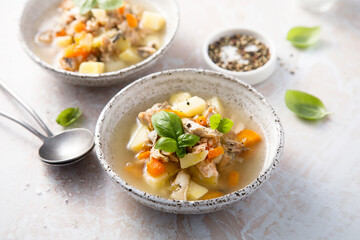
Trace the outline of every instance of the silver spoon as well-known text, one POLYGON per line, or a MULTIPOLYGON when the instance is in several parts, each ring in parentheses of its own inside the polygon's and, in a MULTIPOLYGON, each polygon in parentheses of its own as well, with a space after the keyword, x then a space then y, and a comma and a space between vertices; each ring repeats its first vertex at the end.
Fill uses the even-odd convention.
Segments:
POLYGON ((45 163, 58 166, 63 165, 67 165, 78 161, 84 158, 94 147, 94 136, 91 131, 83 128, 77 128, 63 131, 58 134, 54 135, 48 128, 32 108, 29 106, 8 87, 5 83, 0 80, 0 86, 26 110, 36 121, 46 133, 46 136, 41 133, 23 121, 18 120, 6 113, 0 112, 0 115, 22 126, 43 141, 43 143, 38 152, 39 158, 45 163))

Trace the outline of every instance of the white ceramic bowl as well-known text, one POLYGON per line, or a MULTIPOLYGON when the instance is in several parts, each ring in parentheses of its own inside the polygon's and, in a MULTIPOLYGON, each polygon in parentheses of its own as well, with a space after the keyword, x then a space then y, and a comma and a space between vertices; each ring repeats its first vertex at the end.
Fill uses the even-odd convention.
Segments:
MULTIPOLYGON (((142 76, 150 71, 150 67, 154 65, 170 46, 174 38, 178 28, 180 15, 179 14, 179 9, 176 0, 169 0, 165 1, 161 0, 152 0, 151 3, 166 19, 166 29, 163 44, 159 50, 151 56, 136 64, 126 68, 117 71, 98 74, 84 74, 62 70, 40 59, 37 53, 37 47, 35 41, 35 36, 39 30, 40 25, 49 11, 54 10, 62 0, 48 1, 50 0, 28 0, 23 10, 20 20, 19 32, 21 42, 25 50, 30 57, 43 68, 57 78, 68 83, 77 85, 94 86, 105 86, 123 83, 127 83, 142 76)), ((128 0, 141 5, 148 3, 148 0, 128 0)))
POLYGON ((265 80, 274 72, 276 65, 276 49, 274 44, 270 37, 258 30, 251 28, 228 28, 230 29, 221 30, 213 34, 204 42, 202 52, 205 60, 208 67, 216 71, 231 75, 244 81, 249 84, 254 85, 260 83, 265 80), (231 71, 220 67, 215 64, 210 58, 208 54, 208 46, 223 37, 227 36, 231 36, 238 33, 250 35, 253 36, 265 44, 269 49, 270 53, 270 57, 269 61, 262 66, 254 70, 249 71, 245 72, 241 72, 231 71))
POLYGON ((136 200, 145 205, 158 210, 174 213, 195 214, 210 212, 222 209, 235 203, 252 193, 255 190, 267 179, 274 170, 278 164, 283 147, 283 129, 277 115, 271 106, 262 95, 249 85, 230 76, 208 70, 186 69, 179 69, 155 73, 142 78, 134 82, 123 89, 110 100, 103 110, 97 122, 95 133, 96 150, 101 165, 106 172, 114 182, 136 200), (109 148, 111 136, 116 125, 133 108, 148 101, 150 99, 159 96, 169 97, 172 93, 179 91, 187 91, 194 94, 210 94, 217 96, 226 101, 230 101, 246 110, 261 127, 264 135, 267 147, 265 163, 263 170, 257 178, 250 184, 244 188, 216 199, 193 201, 181 201, 162 198, 142 191, 133 187, 124 181, 113 169, 115 159, 109 148))

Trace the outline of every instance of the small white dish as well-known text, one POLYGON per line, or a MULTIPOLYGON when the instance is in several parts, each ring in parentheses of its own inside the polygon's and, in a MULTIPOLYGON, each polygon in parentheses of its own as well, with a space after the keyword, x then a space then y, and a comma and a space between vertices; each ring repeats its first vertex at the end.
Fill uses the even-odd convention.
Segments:
POLYGON ((276 66, 276 57, 277 57, 275 45, 274 44, 270 37, 258 30, 251 28, 228 28, 214 33, 204 42, 202 52, 207 65, 213 70, 222 72, 223 73, 231 75, 242 80, 249 84, 254 85, 262 82, 268 78, 274 71, 276 66), (259 40, 266 45, 269 49, 270 53, 270 57, 269 61, 262 66, 254 70, 243 72, 231 71, 223 68, 215 64, 210 58, 208 52, 208 46, 223 37, 230 36, 240 33, 253 36, 259 40))
POLYGON ((269 178, 278 164, 282 152, 284 141, 284 135, 282 126, 276 112, 261 94, 251 86, 228 75, 208 70, 190 69, 176 69, 156 73, 146 76, 136 81, 124 88, 110 100, 101 113, 97 122, 95 133, 95 141, 97 154, 100 164, 114 183, 136 200, 145 205, 158 210, 167 212, 183 214, 197 214, 217 211, 234 204, 244 198, 248 196, 264 183, 265 180, 269 178), (267 147, 264 166, 262 171, 252 183, 243 188, 221 197, 207 200, 187 201, 167 199, 147 193, 136 188, 127 183, 114 169, 116 159, 110 149, 111 141, 111 137, 116 126, 133 108, 153 100, 156 97, 168 96, 179 91, 190 92, 196 94, 209 94, 230 101, 244 109, 254 120, 261 127, 267 147))
MULTIPOLYGON (((35 37, 39 30, 42 21, 46 21, 50 11, 54 11, 61 1, 61 0, 50 1, 48 0, 28 0, 24 8, 20 19, 19 30, 20 40, 26 52, 30 57, 34 61, 56 78, 60 80, 74 85, 93 86, 106 86, 124 83, 128 83, 150 72, 151 68, 165 53, 171 45, 178 29, 180 16, 179 12, 179 8, 176 0, 170 0, 166 1, 160 0, 155 0, 151 1, 151 5, 165 17, 166 21, 166 25, 165 34, 162 47, 153 54, 139 63, 130 66, 126 68, 111 72, 107 72, 99 74, 85 74, 76 72, 66 71, 48 63, 39 57, 37 53, 37 45, 35 41, 35 37)), ((149 4, 147 0, 129 0, 133 3, 141 5, 149 4)))

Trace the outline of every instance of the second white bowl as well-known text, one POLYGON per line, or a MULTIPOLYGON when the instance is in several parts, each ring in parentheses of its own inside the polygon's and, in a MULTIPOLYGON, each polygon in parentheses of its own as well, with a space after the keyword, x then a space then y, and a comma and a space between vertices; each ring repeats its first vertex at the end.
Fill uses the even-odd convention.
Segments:
POLYGON ((276 66, 276 49, 274 44, 270 37, 258 30, 250 28, 228 28, 230 29, 221 30, 213 34, 204 42, 203 47, 203 56, 209 68, 223 73, 228 74, 240 79, 245 82, 252 85, 260 83, 267 79, 274 71, 276 66), (266 45, 269 49, 270 53, 270 57, 269 61, 262 66, 254 70, 243 72, 231 71, 220 67, 213 62, 210 58, 208 52, 208 46, 223 37, 227 36, 231 36, 238 33, 253 36, 260 41, 266 45))

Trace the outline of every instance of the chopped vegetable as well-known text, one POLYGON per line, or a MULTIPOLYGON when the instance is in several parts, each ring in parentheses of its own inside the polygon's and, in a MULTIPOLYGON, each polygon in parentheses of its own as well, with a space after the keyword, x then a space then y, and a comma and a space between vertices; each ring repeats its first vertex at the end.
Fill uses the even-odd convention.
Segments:
POLYGON ((213 176, 211 177, 204 177, 201 173, 196 166, 192 166, 188 168, 190 174, 193 180, 200 184, 204 186, 213 187, 217 185, 218 181, 218 177, 213 176))
POLYGON ((88 56, 89 52, 85 47, 74 45, 76 44, 71 44, 73 45, 70 45, 64 49, 64 57, 69 58, 73 57, 77 57, 82 56, 80 57, 86 58, 88 56))
POLYGON ((98 74, 103 73, 105 68, 105 64, 101 62, 82 62, 80 65, 79 69, 79 73, 94 74, 98 74))
POLYGON ((245 129, 238 133, 237 137, 238 141, 242 142, 246 148, 250 148, 254 146, 257 143, 261 141, 261 139, 260 135, 253 131, 249 129, 245 129))
POLYGON ((144 159, 151 157, 150 156, 150 152, 148 149, 147 151, 143 151, 138 154, 137 157, 137 158, 141 160, 144 159))
POLYGON ((215 107, 215 111, 220 114, 223 114, 224 110, 221 102, 219 98, 218 97, 214 97, 210 99, 209 102, 211 105, 215 107))
POLYGON ((166 22, 163 16, 157 13, 148 11, 144 11, 141 22, 143 28, 155 31, 159 31, 163 29, 165 25, 166 22))
POLYGON ((80 117, 82 113, 79 109, 80 108, 77 107, 73 108, 68 108, 62 111, 58 116, 56 120, 57 123, 62 126, 67 126, 73 123, 74 122, 80 117))
POLYGON ((155 189, 159 190, 163 188, 168 182, 169 177, 168 173, 165 172, 165 173, 159 176, 155 177, 152 176, 146 171, 143 172, 143 177, 146 183, 153 189, 155 189))
POLYGON ((171 105, 175 105, 176 104, 187 100, 191 98, 191 94, 187 92, 178 92, 180 93, 172 94, 170 97, 169 102, 171 105))
POLYGON ((193 116, 202 114, 205 111, 206 107, 206 102, 202 98, 196 96, 189 98, 190 99, 178 103, 173 106, 173 110, 175 110, 179 111, 183 113, 188 117, 193 117, 193 116))
POLYGON ((180 117, 184 117, 187 116, 183 113, 175 110, 166 109, 162 109, 159 111, 163 111, 170 112, 174 113, 180 117))
POLYGON ((199 153, 190 153, 186 154, 183 158, 180 158, 180 165, 182 169, 184 169, 194 165, 204 160, 208 154, 208 151, 203 151, 199 153))
POLYGON ((153 177, 157 177, 165 173, 166 171, 164 164, 162 163, 158 160, 154 158, 153 158, 146 164, 147 168, 147 172, 153 177))
POLYGON ((131 150, 135 152, 139 152, 139 151, 143 150, 144 146, 144 142, 147 138, 147 137, 150 132, 146 126, 144 125, 140 125, 134 133, 132 137, 129 142, 128 147, 131 150))
POLYGON ((57 37, 66 36, 66 32, 65 29, 61 29, 61 30, 56 32, 55 35, 57 37))
POLYGON ((119 55, 119 59, 129 63, 133 63, 140 62, 142 59, 133 48, 129 48, 127 49, 119 55))
POLYGON ((86 27, 86 24, 84 22, 80 21, 78 21, 74 26, 74 28, 75 32, 79 33, 85 31, 86 27))
POLYGON ((206 120, 204 116, 199 116, 195 118, 194 117, 194 122, 195 122, 203 126, 206 126, 207 124, 206 120))
POLYGON ((130 14, 126 14, 126 19, 128 23, 129 27, 134 28, 138 26, 138 22, 136 16, 133 16, 135 15, 128 13, 130 14))
POLYGON ((219 146, 215 148, 209 150, 207 157, 209 159, 215 158, 223 154, 224 154, 224 150, 222 146, 219 146))
POLYGON ((216 198, 220 197, 224 195, 222 192, 218 191, 209 191, 209 192, 205 194, 205 195, 201 197, 201 200, 205 200, 209 199, 216 198))
POLYGON ((125 3, 126 5, 125 1, 122 6, 119 8, 118 7, 118 11, 120 15, 124 15, 125 11, 125 3))
POLYGON ((55 42, 57 46, 64 48, 72 44, 73 41, 71 36, 60 36, 55 38, 55 42))
POLYGON ((107 15, 105 10, 103 9, 92 9, 91 11, 94 17, 98 20, 102 22, 102 21, 106 20, 107 15))
POLYGON ((187 193, 187 197, 191 200, 196 200, 200 198, 208 192, 208 189, 196 183, 195 182, 190 180, 188 191, 187 193))
POLYGON ((239 173, 236 171, 231 171, 229 174, 227 182, 230 187, 234 187, 238 186, 239 182, 239 173))

